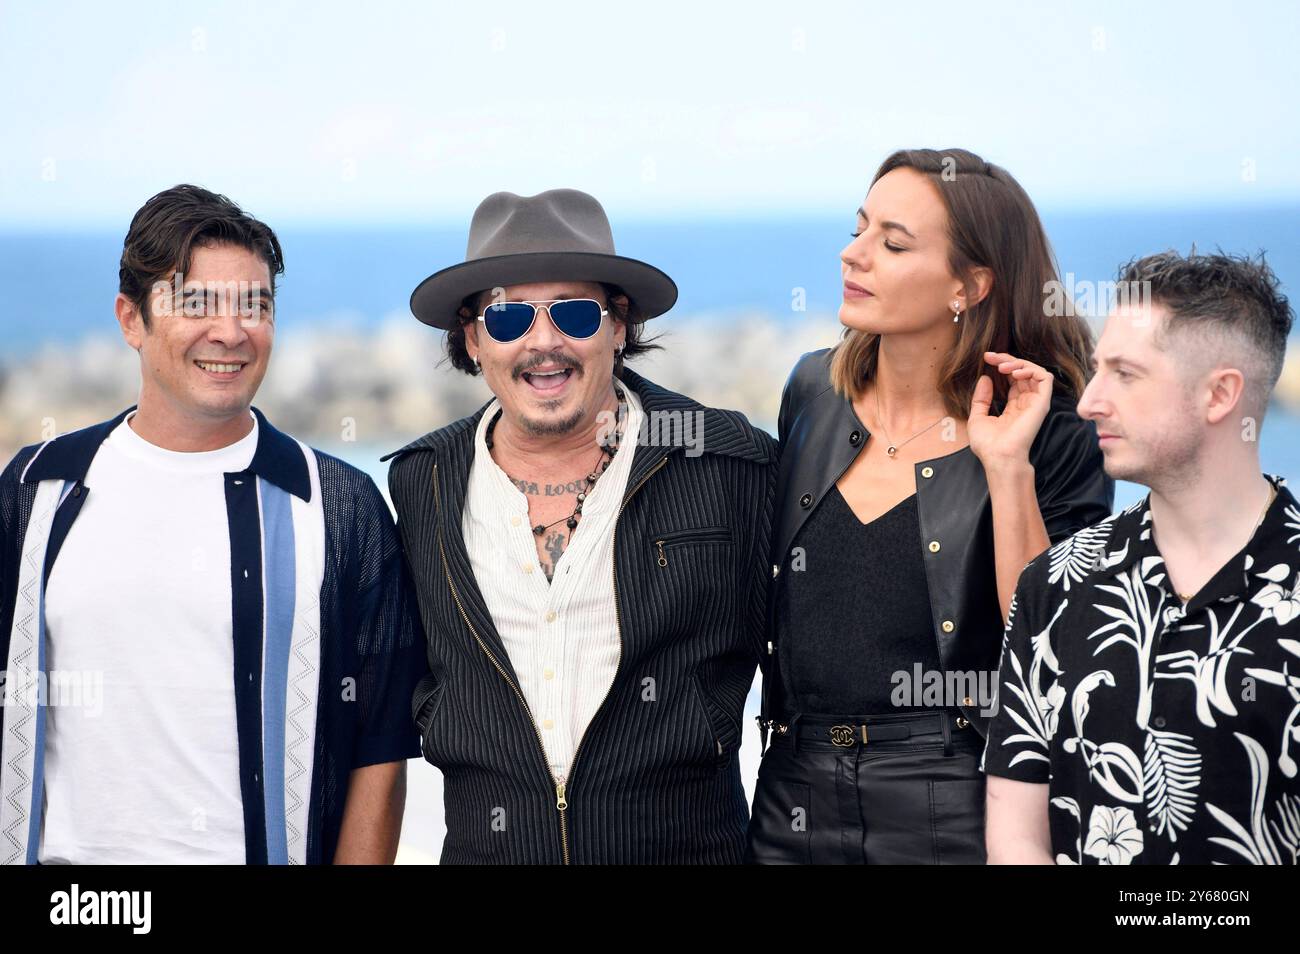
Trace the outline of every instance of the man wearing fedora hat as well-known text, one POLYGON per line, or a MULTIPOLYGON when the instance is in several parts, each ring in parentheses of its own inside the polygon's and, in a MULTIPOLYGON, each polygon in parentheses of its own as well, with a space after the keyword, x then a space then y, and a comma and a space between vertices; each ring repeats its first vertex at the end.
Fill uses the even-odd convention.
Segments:
POLYGON ((427 633, 430 670, 411 700, 424 756, 444 773, 446 822, 443 863, 736 863, 742 859, 748 808, 737 763, 743 705, 760 658, 768 573, 767 546, 776 464, 775 441, 736 412, 707 408, 624 369, 623 362, 651 346, 641 340, 641 323, 670 310, 678 294, 670 277, 646 263, 617 255, 606 214, 594 197, 567 188, 524 197, 502 191, 485 199, 472 217, 466 261, 435 273, 417 287, 410 303, 416 318, 446 332, 452 366, 482 376, 495 397, 475 414, 432 432, 394 453, 389 482, 427 633), (699 423, 671 431, 664 420, 699 423))

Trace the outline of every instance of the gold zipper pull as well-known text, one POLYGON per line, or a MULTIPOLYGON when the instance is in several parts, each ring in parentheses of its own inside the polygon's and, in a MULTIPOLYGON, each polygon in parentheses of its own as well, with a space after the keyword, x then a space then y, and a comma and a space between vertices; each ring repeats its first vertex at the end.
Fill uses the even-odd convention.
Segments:
POLYGON ((666 567, 668 564, 664 550, 664 540, 655 541, 659 553, 657 562, 660 567, 666 567))
POLYGON ((556 809, 563 812, 567 807, 567 801, 565 795, 566 782, 562 779, 556 781, 556 809))

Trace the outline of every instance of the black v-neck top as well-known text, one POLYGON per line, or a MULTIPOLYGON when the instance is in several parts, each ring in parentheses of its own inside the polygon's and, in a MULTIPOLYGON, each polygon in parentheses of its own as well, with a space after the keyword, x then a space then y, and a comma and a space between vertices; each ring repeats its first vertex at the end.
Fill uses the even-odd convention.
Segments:
POLYGON ((922 673, 941 670, 923 562, 916 493, 865 525, 859 520, 837 487, 831 488, 795 538, 793 556, 781 578, 777 596, 784 640, 782 665, 788 676, 792 711, 823 715, 871 715, 919 709, 920 697, 919 685, 913 695, 898 688, 915 684, 918 664, 922 673))

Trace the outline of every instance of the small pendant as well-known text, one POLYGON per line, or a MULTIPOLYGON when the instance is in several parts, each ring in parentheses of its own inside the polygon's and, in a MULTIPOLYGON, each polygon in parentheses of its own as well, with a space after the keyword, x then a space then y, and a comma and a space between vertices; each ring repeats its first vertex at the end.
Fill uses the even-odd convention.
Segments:
POLYGON ((532 528, 532 531, 535 535, 540 536, 543 534, 546 528, 542 525, 537 525, 532 528))
POLYGON ((891 458, 895 456, 897 451, 897 447, 891 444, 887 448, 887 455, 891 458))

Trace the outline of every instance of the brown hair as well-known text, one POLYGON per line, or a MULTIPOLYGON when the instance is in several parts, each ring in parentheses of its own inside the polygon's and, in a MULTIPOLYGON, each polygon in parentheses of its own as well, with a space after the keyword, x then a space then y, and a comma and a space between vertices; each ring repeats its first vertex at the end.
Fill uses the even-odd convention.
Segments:
MULTIPOLYGON (((626 323, 623 354, 615 359, 614 370, 615 375, 622 373, 624 361, 652 350, 661 350, 663 346, 652 343, 658 336, 651 338, 642 338, 645 318, 644 314, 635 301, 627 295, 618 285, 599 283, 605 294, 609 309, 613 317, 626 323), (616 296, 627 297, 627 306, 623 309, 614 300, 616 296)), ((457 326, 448 331, 445 340, 446 355, 452 367, 471 375, 481 374, 480 370, 468 353, 465 341, 466 337, 465 328, 481 313, 480 302, 485 290, 468 296, 461 305, 476 317, 468 318, 461 317, 457 326)))
POLYGON ((1131 260, 1119 268, 1118 281, 1121 286, 1144 288, 1150 300, 1167 308, 1169 317, 1156 329, 1155 343, 1162 348, 1182 332, 1200 332, 1201 338, 1191 343, 1213 354, 1222 352, 1222 344, 1214 336, 1233 336, 1248 348, 1245 385, 1252 412, 1262 415, 1268 407, 1269 397, 1282 372, 1288 340, 1295 314, 1281 288, 1281 283, 1260 252, 1256 257, 1223 253, 1198 254, 1194 247, 1186 258, 1172 250, 1131 260))
MULTIPOLYGON (((1062 315, 1054 314, 1052 289, 1060 289, 1058 269, 1043 226, 1028 195, 1008 172, 963 149, 896 151, 884 161, 872 179, 872 184, 894 169, 911 168, 932 181, 946 209, 950 247, 949 266, 953 274, 963 278, 975 267, 990 268, 994 278, 988 295, 963 314, 955 344, 940 371, 940 388, 946 408, 952 416, 968 417, 972 391, 987 366, 982 355, 986 351, 1006 352, 1043 366, 1055 376, 1054 389, 1077 399, 1085 387, 1093 337, 1088 326, 1067 301, 1062 315)), ((855 399, 875 374, 880 335, 847 328, 832 354, 831 379, 837 393, 855 399)), ((1008 385, 1003 375, 992 374, 996 400, 1006 400, 1008 385)))
POLYGON ((275 276, 284 272, 283 257, 278 239, 268 226, 245 212, 227 197, 191 184, 180 184, 153 196, 138 210, 131 222, 124 242, 119 271, 119 292, 129 298, 139 310, 145 327, 149 324, 149 296, 154 284, 160 281, 170 281, 175 272, 188 272, 193 248, 216 244, 234 244, 255 253, 266 262, 271 278, 271 295, 275 290, 275 276))

